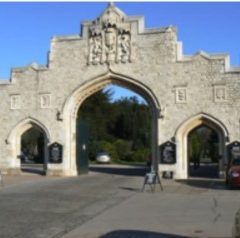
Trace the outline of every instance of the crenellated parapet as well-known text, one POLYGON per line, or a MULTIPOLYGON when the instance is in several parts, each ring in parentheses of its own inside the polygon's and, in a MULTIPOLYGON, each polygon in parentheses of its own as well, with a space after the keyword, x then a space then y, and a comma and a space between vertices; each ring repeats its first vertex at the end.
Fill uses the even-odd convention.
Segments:
POLYGON ((9 85, 13 84, 16 84, 19 79, 23 76, 29 71, 34 71, 36 73, 43 72, 48 70, 48 67, 44 65, 39 65, 35 62, 31 64, 23 67, 15 67, 11 69, 11 71, 10 80, 0 80, 0 89, 2 85, 3 86, 9 85))
MULTIPOLYGON (((82 23, 80 34, 67 36, 56 36, 52 38, 50 48, 49 57, 46 66, 41 66, 34 63, 26 67, 14 68, 12 70, 10 81, 0 82, 0 87, 8 85, 11 83, 16 83, 18 76, 24 74, 28 69, 32 69, 39 73, 47 70, 53 66, 63 64, 65 58, 69 61, 72 57, 66 58, 61 51, 66 51, 68 44, 75 44, 79 52, 82 56, 80 64, 92 66, 114 64, 126 64, 131 63, 138 64, 142 59, 139 55, 144 47, 156 47, 156 54, 159 53, 158 58, 171 57, 167 62, 173 62, 184 63, 195 62, 201 58, 210 64, 214 64, 216 70, 223 74, 240 74, 240 67, 234 67, 230 66, 229 54, 208 54, 204 51, 200 51, 195 54, 190 56, 184 55, 182 48, 182 43, 177 40, 177 28, 172 26, 149 29, 145 28, 143 16, 128 16, 118 8, 114 4, 110 3, 100 16, 92 21, 86 21, 82 23), (150 39, 154 39, 155 46, 151 45, 150 39), (172 45, 171 52, 168 44, 172 45)), ((67 56, 71 55, 71 51, 67 56)))
POLYGON ((209 54, 206 52, 201 50, 192 55, 184 55, 183 52, 182 47, 182 43, 180 42, 178 42, 177 47, 177 62, 181 63, 185 63, 197 61, 202 60, 206 62, 206 64, 209 64, 222 65, 222 66, 224 70, 221 71, 221 73, 240 73, 240 66, 236 66, 234 67, 230 65, 230 58, 229 54, 225 53, 209 54))

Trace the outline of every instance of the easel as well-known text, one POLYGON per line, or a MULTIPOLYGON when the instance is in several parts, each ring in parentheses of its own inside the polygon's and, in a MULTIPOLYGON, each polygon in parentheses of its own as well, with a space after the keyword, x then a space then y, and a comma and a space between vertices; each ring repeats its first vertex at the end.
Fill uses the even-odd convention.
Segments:
POLYGON ((160 179, 158 172, 152 171, 148 173, 147 172, 144 179, 144 183, 142 188, 142 192, 144 192, 145 188, 145 186, 147 183, 150 187, 152 192, 156 192, 155 191, 156 184, 159 184, 161 191, 163 191, 163 189, 160 179))

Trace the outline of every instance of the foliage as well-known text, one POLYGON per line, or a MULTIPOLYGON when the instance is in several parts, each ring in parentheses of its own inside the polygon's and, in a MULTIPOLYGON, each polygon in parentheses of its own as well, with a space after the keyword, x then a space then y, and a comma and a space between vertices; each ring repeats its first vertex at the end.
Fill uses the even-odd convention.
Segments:
POLYGON ((114 116, 114 109, 109 103, 111 99, 112 94, 111 90, 106 90, 108 91, 100 91, 96 93, 87 99, 82 105, 79 111, 78 112, 78 118, 81 119, 88 121, 91 127, 91 137, 98 141, 101 140, 108 138, 106 139, 111 139, 111 135, 108 132, 108 128, 112 126, 111 124, 113 120, 114 116))
POLYGON ((114 102, 112 99, 113 92, 110 90, 103 90, 96 93, 84 101, 78 113, 78 121, 83 119, 90 124, 89 157, 93 161, 97 153, 103 151, 108 152, 114 161, 144 161, 150 155, 151 137, 151 113, 148 105, 139 102, 138 97, 122 98, 114 102))
POLYGON ((216 132, 213 130, 205 126, 201 126, 191 132, 188 138, 189 144, 189 151, 188 151, 191 163, 193 161, 196 168, 199 164, 201 160, 208 158, 213 162, 217 162, 219 158, 218 150, 219 142, 218 136, 216 132))
POLYGON ((116 160, 118 157, 114 144, 111 143, 107 141, 102 140, 104 141, 99 141, 98 153, 99 152, 108 152, 108 153, 113 160, 116 160))
POLYGON ((37 129, 33 127, 25 132, 22 136, 21 139, 21 150, 25 157, 26 159, 27 157, 28 161, 35 163, 43 163, 44 153, 44 136, 42 132, 41 132, 37 129))
POLYGON ((146 162, 147 158, 148 158, 150 153, 151 153, 149 148, 141 148, 135 151, 130 152, 132 153, 127 154, 126 158, 125 156, 125 161, 132 162, 146 162))
POLYGON ((117 139, 114 143, 115 150, 117 155, 116 159, 119 160, 125 160, 127 155, 131 152, 132 144, 131 142, 124 140, 120 139, 117 139))

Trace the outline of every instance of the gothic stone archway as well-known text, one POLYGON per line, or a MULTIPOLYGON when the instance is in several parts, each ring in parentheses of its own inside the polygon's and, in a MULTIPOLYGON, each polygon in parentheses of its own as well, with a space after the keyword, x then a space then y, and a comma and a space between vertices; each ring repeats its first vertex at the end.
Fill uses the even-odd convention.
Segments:
MULTIPOLYGON (((48 160, 48 144, 50 140, 50 135, 48 130, 42 123, 37 120, 33 118, 29 117, 19 122, 13 129, 9 135, 7 140, 6 140, 8 148, 10 152, 10 157, 9 159, 10 163, 10 167, 13 168, 12 173, 21 173, 21 162, 20 158, 21 152, 21 138, 23 134, 32 128, 36 128, 38 130, 43 134, 44 140, 44 146, 43 150, 44 156, 44 164, 46 165, 48 160)), ((47 169, 46 167, 44 168, 47 169)))
POLYGON ((150 29, 144 28, 144 18, 128 16, 111 3, 98 18, 93 21, 86 21, 82 25, 80 34, 68 36, 58 36, 52 37, 48 64, 44 65, 32 64, 26 67, 14 68, 10 80, 0 84, 2 109, 0 113, 0 120, 3 125, 0 129, 1 138, 0 145, 1 169, 8 171, 19 167, 16 157, 19 153, 19 139, 24 130, 25 123, 19 125, 19 120, 33 116, 38 119, 33 122, 40 126, 44 131, 51 143, 56 142, 62 145, 63 150, 62 163, 56 164, 48 164, 48 174, 76 175, 76 114, 83 101, 89 96, 109 84, 119 84, 141 94, 148 102, 151 108, 153 117, 153 138, 152 151, 155 169, 157 166, 159 155, 157 147, 169 141, 177 143, 177 163, 171 164, 160 164, 159 171, 168 171, 174 173, 174 178, 187 178, 187 164, 185 152, 186 140, 189 131, 202 123, 208 124, 221 134, 223 146, 226 137, 232 137, 230 142, 239 141, 239 120, 240 116, 238 94, 239 90, 232 90, 233 86, 239 88, 240 68, 230 67, 228 54, 208 54, 201 51, 191 56, 184 56, 182 49, 182 43, 178 41, 176 28, 172 26, 150 29), (46 129, 43 125, 47 125, 51 133, 50 139, 46 129), (157 101, 161 99, 161 121, 160 118, 160 105, 157 101), (193 115, 197 115, 188 120, 193 115), (180 125, 179 129, 175 128, 180 125))
POLYGON ((66 148, 64 152, 64 157, 66 158, 64 166, 65 174, 70 175, 77 175, 76 160, 76 125, 77 113, 83 101, 90 96, 96 92, 111 84, 115 84, 132 90, 144 97, 149 104, 152 116, 152 158, 153 164, 152 169, 158 170, 158 162, 157 158, 159 158, 157 147, 158 143, 158 122, 157 122, 160 110, 160 107, 158 101, 152 91, 147 87, 141 83, 131 78, 122 75, 118 75, 113 73, 109 73, 107 74, 96 78, 82 85, 75 90, 68 98, 64 106, 63 111, 63 118, 65 122, 66 134, 66 148))
POLYGON ((219 155, 223 158, 219 160, 219 176, 222 176, 224 172, 224 158, 226 158, 226 138, 228 138, 228 132, 225 127, 221 122, 207 114, 202 113, 200 114, 195 116, 189 119, 182 124, 178 129, 176 133, 177 152, 177 156, 178 160, 177 161, 176 178, 183 179, 185 179, 189 177, 188 170, 188 137, 190 132, 199 127, 202 125, 204 125, 212 129, 218 134, 219 142, 219 155))

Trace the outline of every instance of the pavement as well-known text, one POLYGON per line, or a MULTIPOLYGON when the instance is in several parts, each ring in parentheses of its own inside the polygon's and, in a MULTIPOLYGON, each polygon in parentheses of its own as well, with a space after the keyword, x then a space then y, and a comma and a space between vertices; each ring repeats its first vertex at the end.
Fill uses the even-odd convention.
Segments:
POLYGON ((140 168, 128 167, 92 167, 90 174, 77 177, 68 178, 46 177, 37 175, 9 176, 4 177, 4 187, 0 192, 0 238, 7 238, 85 238, 191 238, 231 238, 235 215, 240 206, 240 195, 239 190, 230 190, 225 187, 223 180, 198 178, 185 181, 162 180, 163 192, 158 185, 155 192, 151 191, 150 186, 147 185, 145 191, 141 191, 144 179, 144 170, 140 168))

